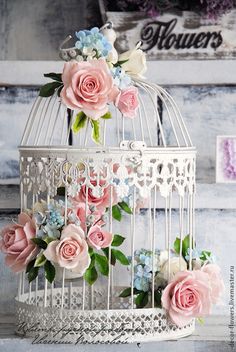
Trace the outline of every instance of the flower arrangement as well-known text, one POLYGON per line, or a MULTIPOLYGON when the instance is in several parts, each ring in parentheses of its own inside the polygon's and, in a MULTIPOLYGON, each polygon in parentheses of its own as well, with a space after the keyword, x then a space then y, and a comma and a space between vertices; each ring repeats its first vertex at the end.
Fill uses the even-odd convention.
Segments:
MULTIPOLYGON (((5 260, 7 265, 16 273, 26 270, 29 282, 35 280, 40 270, 44 269, 46 279, 51 283, 56 279, 60 277, 64 269, 70 278, 83 277, 91 286, 97 279, 99 273, 107 277, 109 273, 109 263, 114 266, 118 262, 123 265, 129 265, 129 260, 118 247, 125 241, 125 237, 118 234, 112 234, 108 228, 108 208, 110 204, 110 196, 111 186, 104 187, 102 192, 98 194, 89 189, 86 203, 85 186, 81 186, 78 192, 68 196, 67 205, 60 199, 49 202, 41 201, 35 203, 32 209, 27 209, 18 215, 18 221, 8 225, 1 232, 0 249, 6 256, 5 260)), ((118 198, 113 188, 112 190, 113 195, 112 200, 111 216, 119 222, 122 217, 122 213, 132 214, 132 210, 124 200, 118 198)))
MULTIPOLYGON (((149 305, 152 297, 152 284, 154 281, 154 306, 165 309, 173 323, 180 327, 187 325, 194 318, 200 319, 205 316, 210 314, 212 305, 217 303, 224 289, 224 285, 219 266, 215 264, 215 259, 211 252, 204 250, 197 250, 193 242, 191 261, 193 270, 189 270, 190 266, 190 236, 188 235, 181 242, 180 238, 176 238, 172 255, 168 261, 168 251, 156 250, 153 257, 151 250, 142 249, 134 251, 134 267, 133 294, 135 298, 135 303, 137 308, 142 308, 149 305), (182 254, 180 252, 182 247, 182 254)), ((131 296, 132 287, 128 287, 119 294, 123 298, 131 296)))
POLYGON ((61 57, 68 62, 64 63, 63 73, 50 73, 43 75, 54 81, 41 87, 39 95, 43 97, 48 97, 52 95, 56 92, 68 109, 76 111, 76 115, 72 127, 73 132, 78 133, 90 121, 92 128, 92 138, 96 143, 100 143, 100 119, 111 119, 111 114, 109 111, 109 105, 112 104, 116 106, 125 118, 133 119, 136 115, 139 104, 137 88, 132 84, 132 77, 142 77, 146 70, 146 62, 145 55, 140 48, 140 43, 132 50, 126 52, 119 55, 113 45, 116 38, 115 32, 109 24, 104 26, 100 29, 96 28, 89 30, 82 30, 76 33, 77 40, 74 47, 70 49, 61 49, 61 57))
POLYGON ((167 11, 175 10, 186 11, 191 11, 195 12, 199 14, 203 17, 214 20, 235 8, 236 4, 234 0, 195 0, 163 0, 159 1, 155 0, 147 0, 143 1, 139 0, 119 0, 115 2, 108 1, 108 7, 110 11, 141 11, 146 13, 150 16, 157 16, 167 11))

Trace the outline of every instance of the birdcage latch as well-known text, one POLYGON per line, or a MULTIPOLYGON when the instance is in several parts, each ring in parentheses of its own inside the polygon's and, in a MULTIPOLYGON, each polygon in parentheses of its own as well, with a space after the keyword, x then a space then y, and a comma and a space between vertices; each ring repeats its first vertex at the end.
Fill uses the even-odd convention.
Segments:
POLYGON ((121 149, 130 150, 143 150, 147 148, 147 146, 145 142, 143 141, 135 141, 123 140, 122 142, 121 140, 120 147, 121 149))

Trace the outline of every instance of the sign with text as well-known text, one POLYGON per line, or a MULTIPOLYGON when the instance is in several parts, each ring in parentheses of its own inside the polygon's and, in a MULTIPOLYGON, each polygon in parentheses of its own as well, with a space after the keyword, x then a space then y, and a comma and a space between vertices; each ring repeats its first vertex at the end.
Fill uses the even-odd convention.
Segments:
POLYGON ((154 18, 146 17, 142 14, 137 12, 106 12, 108 20, 112 21, 117 34, 116 46, 119 52, 127 50, 135 46, 140 39, 143 43, 142 49, 146 52, 149 59, 231 59, 236 57, 236 11, 234 10, 224 16, 213 23, 207 19, 203 19, 195 13, 189 12, 166 14, 154 18))

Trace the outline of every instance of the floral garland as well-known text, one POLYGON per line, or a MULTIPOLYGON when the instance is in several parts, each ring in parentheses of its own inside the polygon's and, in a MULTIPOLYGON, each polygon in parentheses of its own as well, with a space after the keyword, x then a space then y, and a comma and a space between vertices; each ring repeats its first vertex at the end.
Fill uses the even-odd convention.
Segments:
MULTIPOLYGON (((152 283, 154 279, 154 306, 165 309, 169 313, 170 318, 177 326, 182 327, 190 323, 193 318, 197 318, 200 322, 203 317, 210 314, 212 305, 217 303, 224 290, 224 285, 219 266, 215 264, 215 258, 209 251, 203 250, 197 250, 194 244, 192 250, 190 247, 190 236, 188 235, 183 239, 182 244, 180 238, 176 238, 172 255, 169 263, 168 256, 168 251, 164 251, 156 250, 153 258, 152 251, 144 249, 134 251, 134 267, 133 294, 135 298, 135 303, 137 308, 142 308, 150 304, 152 300, 152 283), (190 264, 190 250, 192 251, 192 264, 193 270, 189 270, 190 264), (181 247, 182 251, 180 256, 181 247)), ((131 296, 132 288, 128 287, 119 294, 123 298, 131 296)))
POLYGON ((86 186, 81 186, 79 192, 74 196, 69 196, 67 200, 67 208, 62 200, 53 200, 48 204, 43 201, 38 202, 34 204, 33 209, 27 209, 18 215, 18 221, 8 225, 1 231, 0 250, 6 255, 5 262, 15 273, 26 270, 29 282, 35 280, 38 275, 40 270, 44 269, 46 279, 51 283, 56 279, 60 279, 62 273, 62 269, 66 269, 70 277, 83 277, 91 285, 98 279, 98 273, 107 277, 109 273, 109 257, 110 259, 110 264, 114 266, 118 262, 123 265, 129 265, 129 260, 118 247, 125 241, 125 237, 118 234, 113 234, 107 229, 108 217, 107 211, 110 204, 110 191, 113 195, 112 200, 112 217, 116 220, 120 222, 124 213, 132 214, 132 210, 124 200, 118 199, 114 187, 110 186, 105 187, 102 194, 94 194, 92 190, 88 188, 87 203, 88 205, 86 209, 86 186))
POLYGON ((76 32, 77 41, 71 50, 61 49, 61 57, 67 61, 64 65, 62 74, 58 73, 50 73, 43 75, 54 82, 48 83, 41 88, 39 95, 43 97, 47 97, 52 96, 56 91, 65 106, 77 112, 72 128, 73 132, 77 133, 90 121, 92 128, 92 138, 97 144, 101 143, 100 138, 100 119, 111 119, 111 114, 109 111, 109 105, 114 104, 120 111, 125 118, 133 119, 136 115, 139 104, 138 95, 138 90, 132 83, 131 77, 142 77, 146 69, 146 60, 145 55, 140 48, 140 43, 133 49, 118 55, 113 45, 116 38, 114 30, 106 25, 99 30, 98 28, 76 32))

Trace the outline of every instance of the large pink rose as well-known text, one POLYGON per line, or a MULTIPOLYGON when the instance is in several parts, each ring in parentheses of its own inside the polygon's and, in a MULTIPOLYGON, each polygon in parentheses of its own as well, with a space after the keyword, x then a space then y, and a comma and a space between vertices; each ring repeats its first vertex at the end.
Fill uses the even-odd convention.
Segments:
POLYGON ((118 95, 116 99, 115 104, 124 116, 132 119, 136 116, 137 110, 139 106, 138 95, 138 90, 136 87, 132 86, 122 90, 118 95))
POLYGON ((100 248, 105 248, 109 246, 111 244, 112 240, 112 234, 108 232, 103 230, 100 226, 96 225, 90 228, 87 236, 87 240, 90 246, 98 250, 102 249, 100 248))
POLYGON ((219 266, 215 264, 207 264, 202 267, 201 270, 209 275, 210 286, 211 288, 211 293, 210 291, 212 303, 216 304, 217 303, 225 288, 221 273, 221 270, 219 266))
POLYGON ((86 241, 84 232, 81 227, 71 224, 70 224, 63 229, 60 240, 56 240, 49 243, 44 253, 45 256, 48 260, 58 264, 60 267, 64 268, 69 269, 74 272, 81 276, 82 276, 90 264, 90 257, 88 251, 88 246, 86 241))
POLYGON ((62 75, 62 79, 64 86, 61 92, 61 96, 62 100, 66 106, 72 109, 82 111, 89 117, 95 120, 104 115, 108 110, 107 104, 114 101, 119 92, 118 88, 113 83, 113 79, 105 60, 101 58, 97 60, 92 60, 85 62, 70 61, 65 63, 62 75))
POLYGON ((21 213, 18 217, 18 224, 11 224, 4 228, 1 232, 0 248, 6 255, 5 261, 7 266, 8 266, 15 272, 22 272, 26 267, 29 262, 36 257, 39 251, 37 246, 30 240, 35 237, 36 233, 35 225, 32 219, 26 213, 21 213))
MULTIPOLYGON (((88 204, 96 206, 96 207, 100 212, 104 212, 105 208, 110 206, 110 191, 112 186, 106 186, 108 187, 101 188, 101 195, 94 195, 94 192, 92 188, 88 188, 88 204)), ((80 190, 77 196, 72 199, 75 202, 86 202, 86 185, 83 185, 80 190)), ((115 191, 113 187, 112 194, 112 203, 113 205, 117 203, 117 196, 115 191)), ((90 181, 92 185, 96 187, 97 183, 96 181, 90 181)), ((104 185, 104 181, 100 181, 99 185, 101 186, 104 185)))
POLYGON ((197 317, 202 317, 210 314, 211 306, 212 303, 210 294, 211 290, 209 283, 209 275, 199 270, 189 271, 178 272, 173 279, 167 286, 164 290, 162 294, 162 305, 167 311, 171 319, 177 326, 182 327, 186 325, 191 322, 192 318, 197 317))

